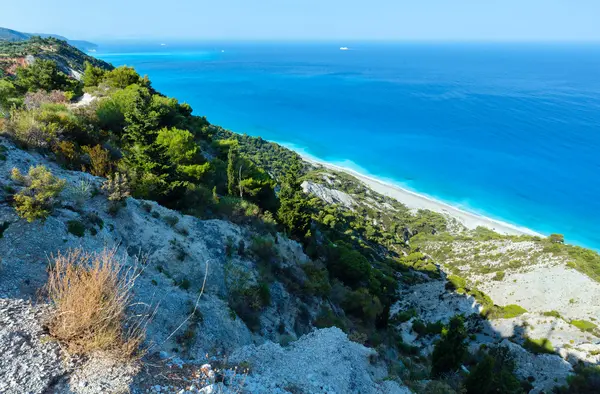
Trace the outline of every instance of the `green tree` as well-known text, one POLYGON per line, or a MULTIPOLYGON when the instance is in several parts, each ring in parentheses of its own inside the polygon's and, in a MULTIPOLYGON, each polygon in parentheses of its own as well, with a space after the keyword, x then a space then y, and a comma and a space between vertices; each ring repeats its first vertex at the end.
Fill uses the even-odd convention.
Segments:
POLYGON ((85 62, 85 69, 82 77, 82 81, 85 87, 91 87, 98 86, 103 79, 106 73, 106 71, 99 67, 93 66, 90 62, 85 62))
POLYGON ((279 221, 286 229, 288 233, 299 239, 303 240, 310 228, 311 220, 311 211, 310 206, 301 188, 301 183, 299 179, 300 165, 296 162, 286 174, 283 180, 279 194, 280 206, 277 213, 279 221))
POLYGON ((465 384, 468 394, 490 394, 495 393, 516 394, 520 394, 524 392, 520 382, 514 375, 515 364, 508 348, 504 347, 497 347, 491 349, 488 354, 481 350, 478 355, 480 359, 467 378, 465 384))
POLYGON ((15 83, 19 90, 23 92, 34 92, 40 90, 48 91, 55 90, 74 90, 78 84, 77 81, 69 80, 68 76, 59 70, 56 62, 49 60, 38 59, 32 64, 25 67, 19 67, 16 72, 16 76, 15 83))
POLYGON ((464 324, 463 316, 457 315, 450 320, 448 327, 443 329, 441 338, 436 344, 432 356, 432 376, 438 376, 444 373, 455 371, 459 368, 466 355, 466 343, 467 333, 464 324))
POLYGON ((371 267, 368 261, 359 251, 355 250, 349 245, 342 242, 337 242, 333 247, 329 248, 328 264, 330 272, 336 277, 340 279, 345 283, 354 288, 358 288, 364 282, 370 279, 371 267))
POLYGON ((165 127, 158 131, 156 142, 163 150, 168 159, 169 160, 176 164, 183 164, 194 163, 200 159, 199 148, 194 139, 194 136, 188 131, 175 128, 167 128, 165 127))
POLYGON ((133 67, 124 66, 120 66, 106 73, 104 77, 104 81, 110 86, 116 88, 123 89, 131 85, 135 84, 139 84, 143 81, 133 67))
POLYGON ((9 110, 13 103, 16 103, 16 99, 18 95, 15 87, 13 83, 6 79, 0 79, 0 116, 7 114, 9 110))
POLYGON ((468 394, 486 394, 493 390, 493 380, 492 382, 493 374, 494 362, 493 358, 486 354, 481 361, 479 361, 475 368, 471 372, 466 380, 465 386, 468 394))
POLYGON ((575 369, 575 374, 569 378, 567 386, 558 388, 557 392, 561 394, 596 394, 600 392, 600 366, 596 365, 591 366, 577 366, 575 369))
POLYGON ((237 150, 237 145, 231 145, 229 148, 227 166, 227 182, 228 194, 233 195, 239 193, 238 186, 238 175, 236 174, 238 161, 237 158, 238 157, 237 150))

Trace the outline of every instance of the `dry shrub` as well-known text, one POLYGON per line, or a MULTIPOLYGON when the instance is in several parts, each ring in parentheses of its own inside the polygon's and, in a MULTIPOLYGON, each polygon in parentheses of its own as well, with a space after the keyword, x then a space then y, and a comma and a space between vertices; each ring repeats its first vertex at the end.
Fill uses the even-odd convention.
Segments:
POLYGON ((79 156, 77 149, 77 145, 70 141, 63 140, 59 142, 53 147, 53 151, 57 156, 57 157, 62 163, 71 164, 78 160, 79 156))
POLYGON ((112 164, 110 159, 110 155, 109 151, 105 149, 100 145, 97 145, 93 147, 89 146, 85 146, 82 148, 84 152, 88 154, 90 160, 91 166, 90 171, 93 175, 103 177, 107 175, 111 170, 112 164))
POLYGON ((131 196, 129 184, 126 174, 116 172, 116 173, 108 177, 101 187, 107 196, 108 200, 115 203, 122 201, 131 196))
POLYGON ((57 104, 66 104, 68 100, 67 99, 64 92, 55 90, 50 92, 40 90, 36 92, 30 92, 26 93, 23 104, 27 110, 38 109, 44 104, 48 103, 57 104))
POLYGON ((141 319, 128 319, 127 310, 132 304, 132 289, 136 276, 132 269, 125 269, 115 255, 116 251, 106 249, 100 253, 87 253, 79 249, 69 251, 64 255, 59 253, 53 260, 46 289, 49 297, 56 309, 48 322, 48 327, 51 335, 66 345, 69 352, 76 354, 89 354, 96 351, 105 351, 120 358, 132 358, 138 355, 140 346, 144 338, 145 321, 141 319))

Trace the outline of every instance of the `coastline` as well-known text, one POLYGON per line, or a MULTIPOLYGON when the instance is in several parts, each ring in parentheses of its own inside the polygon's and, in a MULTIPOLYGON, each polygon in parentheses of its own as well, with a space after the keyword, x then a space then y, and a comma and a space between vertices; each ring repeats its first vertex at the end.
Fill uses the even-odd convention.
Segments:
POLYGON ((311 156, 301 150, 289 147, 301 156, 303 160, 317 166, 321 166, 332 170, 346 173, 353 176, 363 183, 372 190, 396 200, 402 203, 411 209, 426 209, 446 215, 455 219, 469 229, 474 229, 480 226, 490 229, 498 233, 506 235, 527 235, 545 237, 544 235, 527 228, 518 226, 487 217, 476 213, 467 211, 449 204, 384 181, 371 176, 367 176, 352 169, 327 162, 321 160, 311 156))

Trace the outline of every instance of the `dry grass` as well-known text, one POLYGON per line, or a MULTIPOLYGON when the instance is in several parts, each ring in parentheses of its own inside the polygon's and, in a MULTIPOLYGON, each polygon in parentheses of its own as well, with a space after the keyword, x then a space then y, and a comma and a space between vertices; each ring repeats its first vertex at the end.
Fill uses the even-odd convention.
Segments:
POLYGON ((78 248, 53 257, 53 263, 49 271, 49 277, 46 289, 49 297, 56 309, 47 324, 51 335, 66 345, 68 351, 75 354, 88 354, 98 351, 106 351, 118 357, 127 359, 135 357, 139 354, 139 348, 144 338, 145 326, 144 319, 128 319, 127 310, 132 304, 132 289, 136 276, 132 269, 125 269, 115 255, 116 251, 106 249, 100 253, 87 253, 78 248))

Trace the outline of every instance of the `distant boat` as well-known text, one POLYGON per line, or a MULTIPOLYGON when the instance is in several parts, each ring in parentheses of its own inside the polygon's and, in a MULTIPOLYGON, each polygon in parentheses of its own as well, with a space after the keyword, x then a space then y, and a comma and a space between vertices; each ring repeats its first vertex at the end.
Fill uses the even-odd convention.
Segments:
POLYGON ((161 42, 160 46, 165 46, 168 44, 162 43, 161 42))
POLYGON ((226 50, 221 50, 221 53, 224 53, 225 51, 226 50))
POLYGON ((340 50, 347 51, 345 50, 349 50, 349 48, 347 47, 340 47, 340 50))

